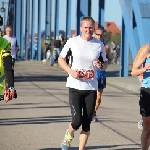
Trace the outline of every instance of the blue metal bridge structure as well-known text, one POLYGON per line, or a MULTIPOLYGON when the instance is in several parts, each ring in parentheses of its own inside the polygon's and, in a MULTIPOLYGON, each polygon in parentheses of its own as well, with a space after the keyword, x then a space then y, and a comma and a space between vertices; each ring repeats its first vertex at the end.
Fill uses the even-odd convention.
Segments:
MULTIPOLYGON (((25 47, 25 59, 27 59, 27 44, 29 36, 29 31, 31 31, 32 47, 33 47, 34 36, 35 32, 34 28, 36 23, 38 24, 38 33, 41 33, 41 23, 42 25, 41 19, 42 17, 41 12, 45 11, 45 35, 49 35, 51 33, 51 29, 52 23, 54 26, 54 39, 59 33, 59 24, 61 24, 60 19, 60 15, 58 11, 60 7, 60 0, 46 0, 46 9, 42 9, 41 0, 9 0, 8 14, 7 25, 11 25, 13 28, 13 33, 16 37, 20 48, 20 55, 22 55, 23 47, 25 47), (56 16, 53 22, 52 21, 51 16, 52 13, 56 16), (36 15, 34 10, 38 8, 38 12, 36 15), (34 21, 36 16, 38 16, 37 22, 34 21), (54 12, 52 12, 52 6, 55 7, 54 12), (38 3, 37 8, 36 7, 35 3, 38 3), (25 29, 22 27, 25 26, 25 29)), ((120 77, 124 77, 128 76, 129 54, 133 61, 136 56, 137 52, 142 45, 150 42, 150 0, 120 0, 120 5, 122 12, 122 18, 121 41, 121 50, 120 77)), ((80 19, 84 16, 91 16, 91 8, 92 0, 77 0, 76 10, 76 35, 80 34, 79 28, 80 26, 80 19)), ((66 7, 64 10, 64 14, 62 14, 66 16, 66 28, 65 35, 71 37, 71 6, 72 0, 62 0, 66 3, 66 7)), ((104 27, 105 0, 98 0, 98 20, 95 20, 98 22, 98 26, 102 28, 104 27)), ((42 60, 41 59, 41 34, 38 34, 38 61, 42 60)), ((113 0, 111 1, 113 4, 113 0)))

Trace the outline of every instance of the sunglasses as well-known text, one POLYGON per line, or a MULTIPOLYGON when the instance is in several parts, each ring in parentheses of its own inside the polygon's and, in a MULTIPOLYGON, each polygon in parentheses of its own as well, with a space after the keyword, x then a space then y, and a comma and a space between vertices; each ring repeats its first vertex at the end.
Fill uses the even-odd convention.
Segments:
POLYGON ((101 34, 94 33, 98 36, 103 37, 103 35, 101 34))

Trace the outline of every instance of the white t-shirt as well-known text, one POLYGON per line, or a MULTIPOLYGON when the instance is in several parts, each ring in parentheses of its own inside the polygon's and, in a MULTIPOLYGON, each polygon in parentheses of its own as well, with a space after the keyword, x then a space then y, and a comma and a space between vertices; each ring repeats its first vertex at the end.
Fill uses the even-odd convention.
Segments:
POLYGON ((15 37, 9 37, 6 35, 4 35, 3 38, 6 38, 4 39, 8 40, 9 43, 11 43, 11 54, 12 58, 15 58, 16 60, 16 46, 17 42, 16 44, 17 41, 15 37))
POLYGON ((84 70, 84 72, 87 72, 88 70, 92 70, 94 73, 92 77, 93 78, 76 79, 71 76, 70 74, 68 78, 67 77, 67 82, 66 87, 68 87, 80 90, 97 90, 98 88, 98 83, 96 77, 96 72, 94 64, 94 61, 98 59, 100 55, 101 51, 102 52, 102 56, 104 61, 107 61, 106 54, 104 50, 104 44, 100 41, 95 38, 94 38, 90 41, 83 40, 80 36, 75 36, 77 37, 70 38, 66 43, 60 54, 63 58, 65 58, 69 49, 71 49, 73 58, 72 66, 71 67, 74 71, 75 69, 80 70, 84 70))

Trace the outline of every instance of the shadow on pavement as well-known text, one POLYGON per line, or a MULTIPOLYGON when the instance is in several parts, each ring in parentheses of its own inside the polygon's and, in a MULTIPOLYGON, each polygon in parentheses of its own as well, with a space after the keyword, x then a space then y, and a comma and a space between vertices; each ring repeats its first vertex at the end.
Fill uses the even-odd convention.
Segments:
MULTIPOLYGON (((116 147, 125 146, 123 147, 128 146, 126 147, 133 146, 131 147, 136 146, 140 146, 140 144, 128 144, 124 145, 111 145, 105 146, 107 145, 103 146, 88 146, 84 149, 87 150, 95 150, 93 149, 98 150, 106 150, 104 149, 109 150, 109 148, 112 148, 110 149, 115 148, 114 150, 138 150, 142 148, 118 148, 116 147)), ((44 148, 42 149, 38 149, 41 150, 61 150, 61 148, 44 148)), ((71 150, 78 150, 78 147, 71 147, 71 150)))
MULTIPOLYGON (((67 81, 67 76, 59 76, 45 75, 38 75, 36 76, 16 76, 14 81, 17 82, 26 82, 31 81, 42 82, 46 81, 47 82, 53 81, 54 83, 54 81, 58 82, 56 81, 62 82, 67 81)), ((119 77, 119 71, 106 71, 106 76, 109 77, 119 77)), ((129 72, 129 76, 131 76, 130 71, 129 72)))
MULTIPOLYGON (((20 105, 18 106, 27 105, 34 105, 43 104, 41 103, 8 103, 7 106, 10 105, 20 105)), ((6 106, 6 104, 1 104, 1 106, 6 106)))
POLYGON ((38 107, 25 107, 17 108, 19 107, 15 108, 1 108, 0 110, 16 110, 14 109, 18 110, 22 109, 20 110, 27 109, 25 110, 30 109, 38 109, 38 108, 42 109, 45 108, 43 109, 48 108, 54 109, 52 108, 56 109, 54 108, 67 108, 71 106, 40 106, 38 107))
MULTIPOLYGON (((33 75, 25 76, 21 76, 21 73, 20 76, 16 76, 15 78, 15 82, 20 82, 35 81, 39 81, 37 82, 44 81, 50 81, 48 82, 52 81, 56 81, 63 82, 67 80, 67 75, 58 75, 60 76, 56 75, 57 76, 53 75, 42 75, 44 74, 38 75, 33 75)), ((115 68, 117 67, 110 69, 112 70, 107 69, 109 70, 106 70, 106 76, 109 77, 119 77, 119 71, 120 73, 119 67, 115 68)), ((131 75, 131 69, 129 69, 128 74, 130 77, 131 75)))
POLYGON ((14 118, 0 119, 0 126, 9 125, 7 126, 11 125, 9 126, 15 125, 30 124, 46 124, 60 122, 71 122, 71 116, 49 116, 45 117, 40 117, 24 118, 14 118))
MULTIPOLYGON (((23 118, 6 118, 8 119, 3 118, 5 119, 1 118, 0 121, 0 126, 8 125, 9 126, 15 125, 30 124, 46 124, 60 122, 71 122, 71 115, 69 116, 49 116, 39 117, 23 118)), ((101 118, 99 123, 103 124, 103 122, 117 122, 115 121, 110 118, 101 118)))
POLYGON ((40 82, 40 81, 44 82, 45 81, 50 81, 48 82, 53 81, 53 82, 56 81, 63 82, 67 80, 67 76, 57 76, 45 75, 42 75, 38 76, 19 76, 15 77, 14 81, 17 82, 25 82, 32 81, 36 81, 40 82))

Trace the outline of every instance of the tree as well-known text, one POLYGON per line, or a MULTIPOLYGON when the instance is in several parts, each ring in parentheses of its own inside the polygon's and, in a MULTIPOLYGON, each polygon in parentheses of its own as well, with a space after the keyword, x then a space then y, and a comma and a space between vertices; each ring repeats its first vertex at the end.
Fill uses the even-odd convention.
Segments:
POLYGON ((111 32, 105 32, 104 37, 104 39, 105 43, 110 44, 113 40, 116 44, 120 44, 121 42, 121 34, 119 33, 112 34, 111 32))
POLYGON ((116 44, 120 44, 121 42, 121 34, 119 33, 115 33, 115 34, 111 36, 111 41, 115 41, 116 44))
POLYGON ((105 31, 104 38, 105 43, 111 43, 111 32, 106 32, 105 31))

